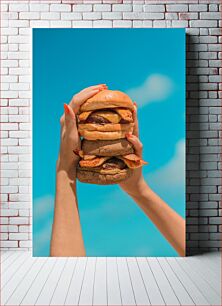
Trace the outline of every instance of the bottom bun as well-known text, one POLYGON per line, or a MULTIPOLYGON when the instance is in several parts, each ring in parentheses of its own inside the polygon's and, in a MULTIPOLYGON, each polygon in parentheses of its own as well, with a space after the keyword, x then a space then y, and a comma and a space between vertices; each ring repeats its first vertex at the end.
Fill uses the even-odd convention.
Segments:
POLYGON ((132 169, 126 168, 128 169, 119 170, 118 173, 114 174, 102 174, 97 172, 85 170, 81 170, 79 167, 77 170, 77 177, 80 182, 92 184, 104 185, 117 184, 127 179, 132 175, 133 171, 132 169))

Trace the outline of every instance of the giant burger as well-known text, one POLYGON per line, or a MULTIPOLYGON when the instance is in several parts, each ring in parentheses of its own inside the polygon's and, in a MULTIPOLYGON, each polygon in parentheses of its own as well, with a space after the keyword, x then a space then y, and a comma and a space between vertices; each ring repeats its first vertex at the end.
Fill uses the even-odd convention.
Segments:
POLYGON ((96 141, 84 140, 82 142, 82 150, 78 152, 80 159, 79 164, 77 168, 77 176, 78 180, 82 182, 94 184, 105 185, 119 183, 129 178, 132 174, 134 169, 138 168, 147 163, 141 159, 141 158, 134 154, 134 150, 132 144, 125 139, 118 139, 116 140, 100 140, 96 141))
POLYGON ((81 136, 88 140, 112 140, 125 138, 125 134, 133 131, 133 127, 134 125, 132 111, 134 110, 134 106, 132 101, 129 96, 124 93, 120 91, 103 90, 89 99, 81 106, 78 116, 78 129, 81 136))

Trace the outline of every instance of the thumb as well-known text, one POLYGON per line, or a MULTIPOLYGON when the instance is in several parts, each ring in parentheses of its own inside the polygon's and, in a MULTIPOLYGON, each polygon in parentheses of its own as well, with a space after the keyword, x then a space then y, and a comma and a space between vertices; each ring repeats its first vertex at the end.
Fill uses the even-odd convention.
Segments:
POLYGON ((65 121, 65 125, 67 129, 71 128, 75 126, 76 126, 76 117, 72 109, 69 105, 65 104, 64 105, 65 121))
POLYGON ((142 154, 143 146, 140 140, 134 135, 130 133, 125 135, 127 136, 126 137, 129 142, 132 143, 133 146, 136 154, 137 155, 142 158, 142 154))

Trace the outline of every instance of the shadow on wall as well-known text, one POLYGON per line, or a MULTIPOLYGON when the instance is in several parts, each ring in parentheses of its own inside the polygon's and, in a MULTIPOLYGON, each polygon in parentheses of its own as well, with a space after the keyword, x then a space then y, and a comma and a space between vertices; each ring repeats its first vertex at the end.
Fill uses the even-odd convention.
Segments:
POLYGON ((191 70, 190 63, 198 59, 198 52, 194 52, 195 45, 193 42, 193 36, 186 34, 186 255, 192 255, 200 253, 198 246, 198 240, 192 240, 192 233, 198 233, 199 224, 198 215, 195 216, 193 212, 198 212, 199 205, 200 191, 199 185, 193 185, 194 172, 195 174, 195 179, 200 179, 200 163, 199 159, 200 147, 200 134, 199 123, 193 122, 192 115, 194 113, 198 115, 199 111, 198 107, 199 103, 199 77, 197 74, 194 65, 191 70), (195 154, 193 154, 193 150, 195 150, 195 154))
POLYGON ((207 247, 203 247, 200 242, 204 239, 203 235, 207 236, 209 230, 209 226, 206 221, 206 218, 202 218, 201 213, 201 203, 208 200, 208 195, 202 192, 202 190, 200 182, 203 171, 201 171, 201 155, 200 146, 202 142, 200 132, 201 128, 200 123, 200 108, 199 101, 201 93, 200 92, 200 82, 198 72, 197 70, 199 66, 198 61, 198 49, 197 51, 198 44, 193 36, 186 34, 186 123, 187 121, 186 130, 186 205, 186 252, 187 256, 203 253, 210 251, 207 247))

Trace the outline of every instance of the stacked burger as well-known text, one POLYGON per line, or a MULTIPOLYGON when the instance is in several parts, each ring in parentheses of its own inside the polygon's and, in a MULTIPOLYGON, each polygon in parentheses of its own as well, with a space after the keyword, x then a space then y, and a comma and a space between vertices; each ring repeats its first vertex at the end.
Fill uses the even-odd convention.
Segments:
POLYGON ((104 185, 119 183, 132 175, 134 169, 146 164, 141 158, 134 153, 134 149, 131 143, 125 138, 127 133, 132 133, 134 126, 133 114, 134 106, 132 101, 129 96, 124 93, 119 91, 103 90, 88 100, 82 105, 78 114, 78 128, 79 134, 83 137, 82 144, 82 149, 78 152, 80 159, 77 171, 77 177, 81 182, 104 185))

